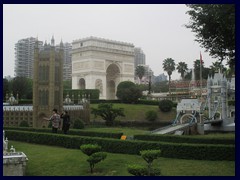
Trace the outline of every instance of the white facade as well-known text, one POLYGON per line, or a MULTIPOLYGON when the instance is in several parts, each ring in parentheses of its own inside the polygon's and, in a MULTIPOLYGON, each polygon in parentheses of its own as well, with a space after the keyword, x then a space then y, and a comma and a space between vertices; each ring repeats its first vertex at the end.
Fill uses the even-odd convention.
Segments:
POLYGON ((72 89, 100 89, 100 99, 116 99, 116 92, 118 84, 123 81, 130 81, 134 82, 134 46, 133 44, 116 41, 93 37, 88 37, 90 38, 86 38, 73 41, 72 46, 72 89))

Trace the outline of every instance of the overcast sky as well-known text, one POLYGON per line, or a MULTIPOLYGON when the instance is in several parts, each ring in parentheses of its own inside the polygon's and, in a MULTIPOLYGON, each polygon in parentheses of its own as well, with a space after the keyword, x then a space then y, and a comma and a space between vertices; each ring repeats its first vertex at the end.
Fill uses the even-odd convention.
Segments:
MULTIPOLYGON (((55 39, 55 44, 59 44, 62 38, 64 43, 67 42, 71 43, 74 40, 91 36, 126 42, 133 43, 135 47, 141 47, 146 56, 146 63, 153 71, 155 76, 163 73, 168 74, 162 70, 163 59, 170 58, 174 59, 176 64, 182 61, 186 62, 189 68, 193 68, 193 61, 199 59, 201 50, 205 67, 209 67, 216 59, 211 58, 208 53, 203 50, 197 42, 194 41, 195 37, 191 30, 184 27, 189 21, 190 17, 186 13, 189 9, 183 4, 170 5, 162 4, 128 4, 124 5, 116 4, 109 5, 99 4, 95 5, 91 4, 77 4, 71 5, 66 4, 58 5, 54 4, 42 5, 32 5, 20 4, 16 5, 8 4, 3 4, 3 77, 9 75, 14 76, 14 45, 21 39, 32 37, 38 37, 39 40, 49 42, 53 34, 55 39)), ((174 72, 171 79, 179 79, 180 74, 174 72)))

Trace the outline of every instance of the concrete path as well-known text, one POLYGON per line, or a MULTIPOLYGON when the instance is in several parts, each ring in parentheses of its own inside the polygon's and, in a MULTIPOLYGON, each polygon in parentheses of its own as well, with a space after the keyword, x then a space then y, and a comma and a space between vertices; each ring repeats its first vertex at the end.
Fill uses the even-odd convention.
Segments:
POLYGON ((188 123, 186 124, 172 125, 172 126, 165 128, 167 129, 162 129, 156 132, 153 133, 155 134, 166 134, 179 130, 187 127, 191 125, 188 123))

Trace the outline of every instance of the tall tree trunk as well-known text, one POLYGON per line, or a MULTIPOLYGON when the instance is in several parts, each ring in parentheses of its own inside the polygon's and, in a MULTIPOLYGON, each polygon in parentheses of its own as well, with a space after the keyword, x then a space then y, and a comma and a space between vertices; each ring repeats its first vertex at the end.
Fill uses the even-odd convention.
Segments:
POLYGON ((171 76, 169 74, 169 94, 171 94, 170 84, 171 80, 171 76))

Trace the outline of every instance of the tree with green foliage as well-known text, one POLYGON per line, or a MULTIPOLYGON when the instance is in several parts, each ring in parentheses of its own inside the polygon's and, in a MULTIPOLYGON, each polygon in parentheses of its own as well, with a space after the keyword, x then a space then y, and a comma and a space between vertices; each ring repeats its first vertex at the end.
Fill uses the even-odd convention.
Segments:
POLYGON ((142 95, 142 93, 139 87, 132 82, 130 81, 124 81, 120 83, 119 84, 117 88, 117 92, 116 95, 118 98, 119 99, 124 103, 136 103, 138 100, 142 95))
POLYGON ((151 171, 152 167, 152 165, 153 161, 159 157, 160 157, 161 153, 161 150, 142 150, 144 151, 140 151, 140 153, 142 157, 147 163, 148 165, 147 164, 148 170, 148 175, 150 176, 151 171))
POLYGON ((171 100, 163 99, 165 100, 161 100, 159 103, 159 109, 163 112, 167 112, 171 111, 171 110, 173 106, 173 102, 171 100))
MULTIPOLYGON (((194 66, 193 64, 194 68, 195 80, 200 80, 200 60, 196 60, 195 62, 194 60, 194 66)), ((208 76, 211 72, 210 68, 205 68, 204 65, 204 61, 202 64, 202 79, 208 79, 208 76)))
POLYGON ((96 164, 103 160, 107 157, 107 154, 104 152, 100 152, 101 150, 101 146, 94 144, 83 144, 85 145, 81 145, 80 148, 83 153, 89 156, 87 160, 89 162, 90 168, 90 172, 93 173, 93 168, 94 170, 95 164, 96 164))
POLYGON ((3 78, 3 100, 5 100, 6 95, 9 91, 9 83, 7 79, 3 78))
POLYGON ((145 74, 145 68, 142 66, 140 65, 136 67, 135 72, 137 76, 138 76, 140 80, 140 85, 141 83, 142 78, 145 74))
POLYGON ((157 82, 153 83, 152 88, 153 91, 156 92, 168 92, 169 88, 168 90, 168 81, 160 81, 162 82, 157 82))
POLYGON ((70 80, 64 80, 63 83, 63 90, 67 90, 72 89, 72 81, 70 80))
POLYGON ((175 68, 179 71, 177 72, 181 74, 182 81, 183 79, 184 81, 184 76, 186 72, 188 69, 187 64, 184 62, 180 62, 177 64, 177 68, 175 68))
POLYGON ((156 120, 158 116, 156 111, 154 110, 150 110, 145 113, 145 118, 149 121, 155 121, 156 120))
POLYGON ((76 129, 84 129, 84 122, 80 119, 76 119, 73 124, 73 128, 76 129))
POLYGON ((216 71, 217 73, 220 69, 220 72, 224 73, 225 75, 226 73, 227 68, 223 66, 221 62, 217 61, 216 62, 212 62, 212 65, 210 67, 211 75, 213 76, 216 71))
POLYGON ((32 91, 33 87, 32 83, 32 79, 31 79, 24 77, 17 77, 13 78, 9 83, 9 85, 10 89, 9 87, 10 93, 11 91, 14 95, 18 94, 20 100, 21 99, 32 99, 32 91))
POLYGON ((186 27, 191 29, 196 35, 196 41, 200 43, 201 47, 203 47, 209 52, 212 57, 218 58, 221 63, 225 59, 227 59, 228 64, 231 68, 235 69, 235 4, 191 4, 186 6, 191 9, 186 13, 190 15, 190 22, 186 27))
POLYGON ((124 110, 123 108, 113 108, 113 104, 109 103, 100 103, 98 106, 98 108, 92 108, 92 109, 91 113, 95 115, 95 117, 99 116, 104 120, 106 121, 106 125, 108 126, 112 126, 116 117, 120 116, 125 117, 124 110))
POLYGON ((163 70, 166 71, 169 77, 169 93, 171 93, 170 88, 171 77, 172 73, 175 69, 175 63, 173 59, 172 58, 168 58, 164 60, 163 63, 163 70))

